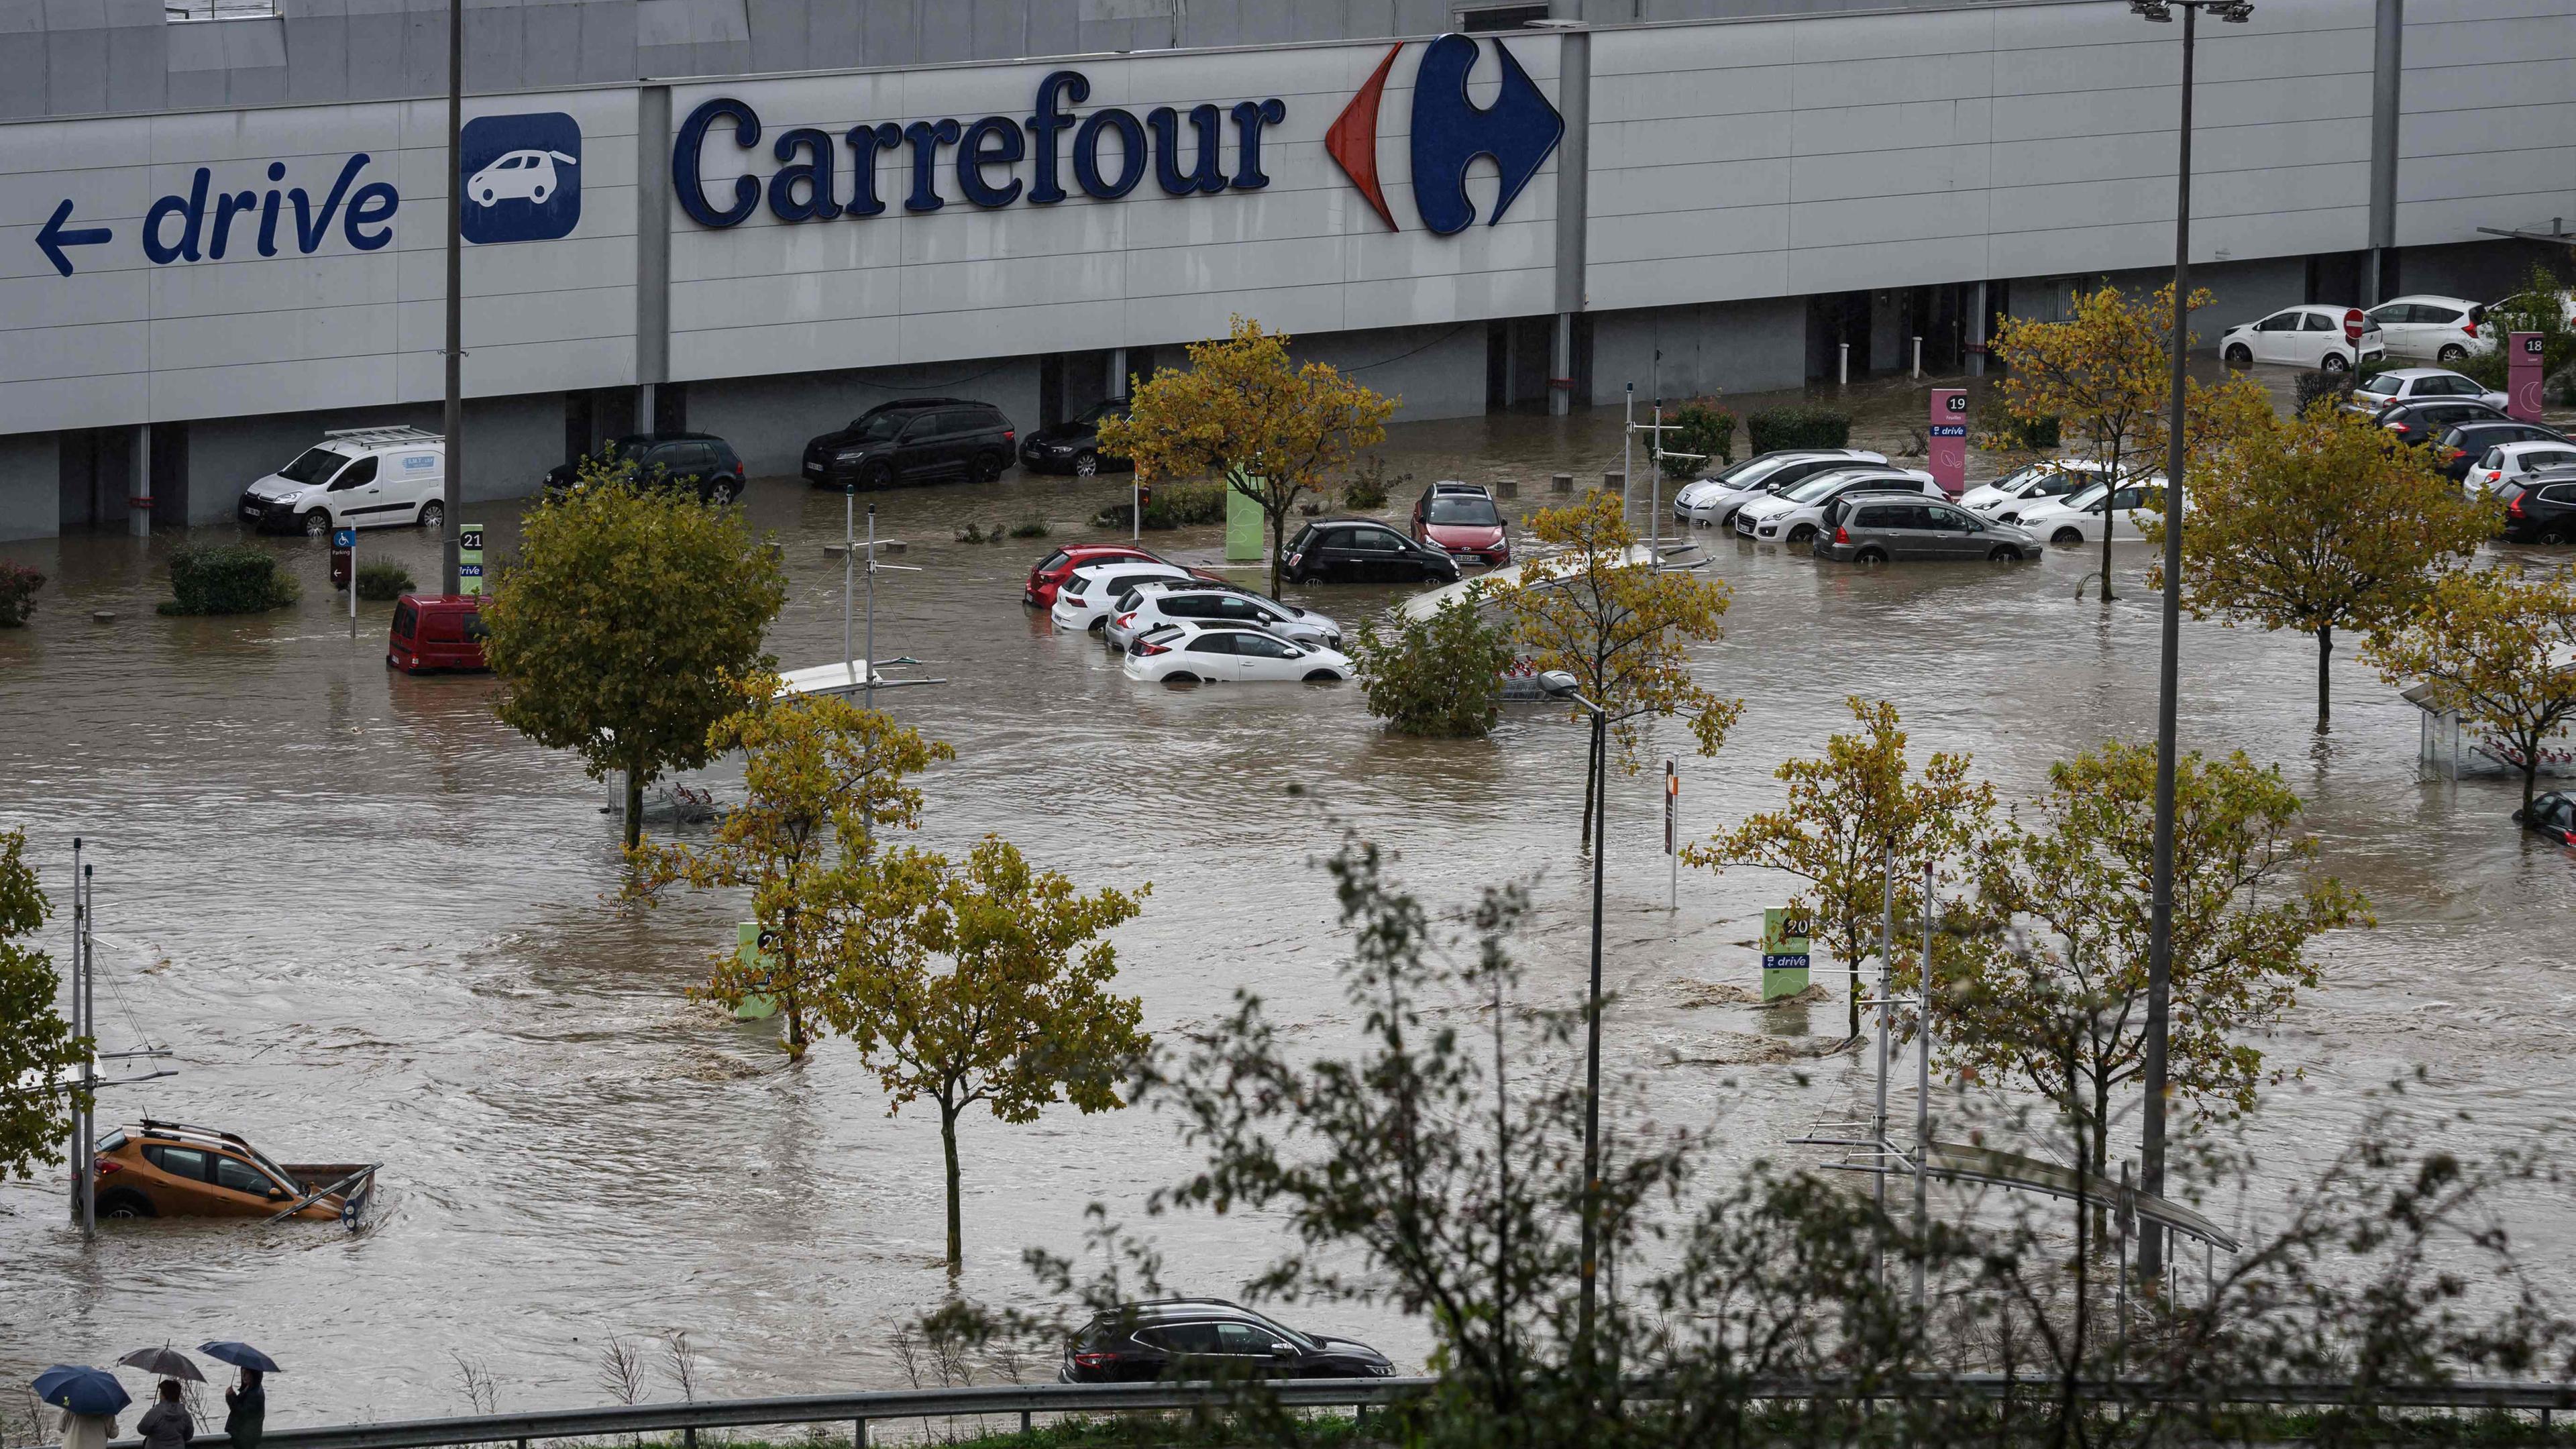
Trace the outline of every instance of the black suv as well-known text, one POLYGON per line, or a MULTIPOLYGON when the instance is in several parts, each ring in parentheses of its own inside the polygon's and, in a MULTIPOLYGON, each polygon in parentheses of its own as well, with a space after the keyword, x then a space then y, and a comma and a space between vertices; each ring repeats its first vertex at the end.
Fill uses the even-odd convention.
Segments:
POLYGON ((2425 401, 2398 401, 2374 414, 2373 421, 2399 436, 2402 441, 2413 446, 2425 445, 2457 425, 2481 422, 2510 421, 2503 412, 2481 401, 2456 399, 2441 399, 2425 401))
POLYGON ((2551 544, 2576 543, 2576 468, 2547 469, 2528 478, 2503 484, 2496 495, 2505 503, 2504 536, 2509 541, 2551 544))
POLYGON ((1289 581, 1375 582, 1408 581, 1455 582, 1460 576, 1459 567, 1446 551, 1420 543, 1382 522, 1354 519, 1328 519, 1309 523, 1286 545, 1281 562, 1283 575, 1289 581))
POLYGON ((1098 1317, 1068 1340, 1059 1379, 1068 1383, 1087 1383, 1244 1377, 1361 1378, 1393 1376, 1393 1365, 1384 1355, 1358 1341, 1299 1333, 1237 1304, 1217 1299, 1172 1299, 1141 1302, 1098 1317))
POLYGON ((908 399, 879 406, 854 420, 849 427, 812 439, 804 451, 802 473, 810 484, 871 488, 957 477, 986 482, 998 477, 1013 459, 1017 433, 1008 418, 990 403, 949 399, 908 399))
MULTIPOLYGON (((739 499, 745 487, 745 469, 738 455, 725 440, 710 434, 691 432, 659 432, 624 436, 603 445, 596 456, 603 460, 632 462, 639 480, 649 485, 694 491, 703 502, 722 504, 739 499)), ((543 484, 548 495, 559 495, 575 487, 581 465, 578 461, 558 465, 547 473, 543 484)))
POLYGON ((2437 467, 2454 482, 2465 482, 2469 472, 2492 447, 2500 444, 2525 441, 2567 442, 2565 436, 2557 431, 2538 424, 2515 421, 2475 420, 2454 425, 2437 435, 2437 467))
POLYGON ((1031 471, 1060 472, 1089 477, 1102 472, 1132 471, 1132 460, 1098 450, 1097 437, 1099 425, 1108 419, 1128 417, 1129 399, 1117 398, 1100 402, 1075 419, 1034 431, 1020 446, 1020 462, 1031 471))

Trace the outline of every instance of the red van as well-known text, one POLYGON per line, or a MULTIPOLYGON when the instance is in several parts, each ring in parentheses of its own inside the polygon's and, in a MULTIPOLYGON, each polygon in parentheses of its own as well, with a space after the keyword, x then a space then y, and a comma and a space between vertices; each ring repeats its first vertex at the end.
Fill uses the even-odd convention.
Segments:
POLYGON ((432 670, 487 671, 482 642, 487 633, 479 616, 480 596, 466 595, 425 596, 405 594, 399 597, 390 630, 387 665, 415 674, 432 670))

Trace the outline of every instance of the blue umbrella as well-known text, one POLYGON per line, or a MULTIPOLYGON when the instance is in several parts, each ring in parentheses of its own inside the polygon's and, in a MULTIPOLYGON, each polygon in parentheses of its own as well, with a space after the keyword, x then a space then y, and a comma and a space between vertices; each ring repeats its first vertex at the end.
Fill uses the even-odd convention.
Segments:
POLYGON ((210 1341, 200 1345, 199 1351, 221 1362, 267 1374, 282 1373, 278 1365, 266 1354, 246 1344, 233 1341, 210 1341))
POLYGON ((57 1365, 36 1376, 32 1387, 43 1402, 83 1415, 115 1415, 131 1403, 130 1396, 113 1374, 103 1370, 82 1366, 57 1365))

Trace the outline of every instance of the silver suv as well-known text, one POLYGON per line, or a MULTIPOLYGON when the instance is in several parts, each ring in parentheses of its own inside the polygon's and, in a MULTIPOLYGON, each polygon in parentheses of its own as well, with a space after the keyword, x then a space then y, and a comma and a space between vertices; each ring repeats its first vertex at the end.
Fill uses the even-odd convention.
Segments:
POLYGON ((1838 498, 1828 505, 1812 546, 1818 558, 1873 563, 1904 559, 1982 559, 2008 563, 2041 556, 2038 537, 2022 527, 1986 519, 1952 503, 1915 494, 1862 492, 1838 498))

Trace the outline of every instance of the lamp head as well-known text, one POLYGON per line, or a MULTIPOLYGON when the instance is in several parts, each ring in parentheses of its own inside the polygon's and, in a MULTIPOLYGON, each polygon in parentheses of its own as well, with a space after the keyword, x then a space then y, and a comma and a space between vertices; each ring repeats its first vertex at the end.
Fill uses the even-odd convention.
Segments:
POLYGON ((2170 22, 2172 18, 2171 10, 2165 0, 2130 0, 2130 7, 2133 13, 2150 21, 2162 23, 2170 22))
POLYGON ((1578 691, 1580 680, 1569 671, 1553 670, 1541 673, 1538 677, 1538 682, 1543 691, 1553 698, 1565 698, 1573 696, 1578 691))
POLYGON ((2223 22, 2234 24, 2242 24, 2250 21, 2253 7, 2250 0, 2221 0, 2211 7, 2223 22))

